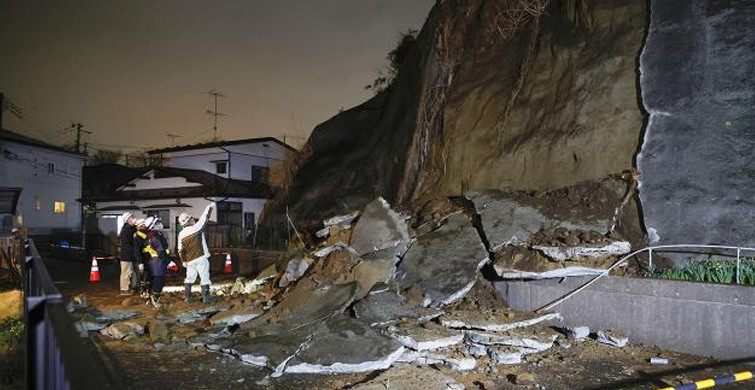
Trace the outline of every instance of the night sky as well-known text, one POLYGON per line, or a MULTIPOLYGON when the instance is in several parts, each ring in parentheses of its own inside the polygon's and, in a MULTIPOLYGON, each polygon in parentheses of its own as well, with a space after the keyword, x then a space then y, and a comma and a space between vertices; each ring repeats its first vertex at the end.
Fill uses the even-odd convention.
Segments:
POLYGON ((220 101, 219 111, 228 115, 219 119, 219 137, 226 139, 287 135, 289 142, 299 147, 314 126, 344 109, 359 104, 372 95, 364 89, 386 63, 385 56, 397 42, 400 31, 421 27, 434 0, 271 0, 207 1, 203 0, 137 1, 70 0, 16 1, 0 0, 0 91, 25 112, 22 120, 5 113, 5 128, 59 144, 72 142, 73 134, 64 130, 74 120, 95 134, 84 138, 96 148, 130 147, 123 151, 171 145, 167 133, 183 135, 175 144, 197 143, 212 138, 212 117, 205 112, 212 107, 212 98, 202 93, 215 88, 228 96, 220 101))

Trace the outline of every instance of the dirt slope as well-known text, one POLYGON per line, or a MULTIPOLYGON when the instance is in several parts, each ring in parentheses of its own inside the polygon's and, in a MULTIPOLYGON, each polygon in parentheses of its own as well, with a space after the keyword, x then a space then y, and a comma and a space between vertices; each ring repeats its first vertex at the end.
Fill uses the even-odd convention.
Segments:
POLYGON ((643 125, 643 114, 638 103, 636 65, 645 32, 647 13, 644 2, 568 0, 551 0, 543 10, 536 7, 541 1, 485 0, 440 1, 432 10, 392 87, 361 105, 341 113, 316 127, 306 146, 307 153, 289 188, 268 204, 258 236, 260 246, 277 246, 286 235, 285 207, 300 230, 313 231, 324 217, 362 208, 369 201, 380 195, 400 209, 414 209, 431 198, 459 195, 470 190, 487 189, 538 190, 563 187, 594 180, 631 168, 643 125), (521 5, 536 6, 527 11, 521 5))

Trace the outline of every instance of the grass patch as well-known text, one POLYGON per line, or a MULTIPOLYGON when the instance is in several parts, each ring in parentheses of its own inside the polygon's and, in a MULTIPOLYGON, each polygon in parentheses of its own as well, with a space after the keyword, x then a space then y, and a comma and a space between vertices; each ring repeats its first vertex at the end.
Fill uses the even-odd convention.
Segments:
MULTIPOLYGON (((652 271, 649 276, 654 278, 700 282, 719 284, 736 284, 736 261, 730 260, 713 260, 694 260, 679 268, 673 268, 664 270, 652 271)), ((740 262, 740 284, 743 285, 755 286, 755 258, 743 258, 740 262)))
POLYGON ((0 321, 0 388, 7 389, 23 389, 24 361, 24 348, 23 344, 24 330, 23 318, 16 316, 8 317, 0 321))

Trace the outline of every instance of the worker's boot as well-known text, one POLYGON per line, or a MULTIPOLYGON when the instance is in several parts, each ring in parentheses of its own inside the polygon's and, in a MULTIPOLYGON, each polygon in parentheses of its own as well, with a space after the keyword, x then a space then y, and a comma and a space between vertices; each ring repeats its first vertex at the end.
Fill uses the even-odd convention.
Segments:
POLYGON ((161 293, 154 293, 153 291, 153 293, 150 298, 151 298, 151 302, 154 307, 159 309, 160 308, 162 307, 161 298, 161 293))
POLYGON ((202 296, 202 302, 205 303, 210 303, 215 302, 213 298, 210 294, 210 285, 203 285, 201 286, 202 296))
POLYGON ((191 292, 192 284, 185 284, 185 296, 184 298, 185 302, 190 303, 192 302, 191 292))

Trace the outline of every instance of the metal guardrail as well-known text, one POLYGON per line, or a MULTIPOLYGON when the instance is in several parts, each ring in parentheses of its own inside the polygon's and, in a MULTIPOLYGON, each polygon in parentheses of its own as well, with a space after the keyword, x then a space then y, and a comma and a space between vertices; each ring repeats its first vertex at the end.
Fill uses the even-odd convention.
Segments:
POLYGON ((29 251, 25 261, 24 289, 25 295, 24 309, 26 330, 26 389, 117 389, 110 377, 105 365, 100 359, 89 338, 82 338, 76 330, 73 319, 66 310, 62 295, 52 281, 46 268, 33 242, 29 239, 29 251))
MULTIPOLYGON (((626 259, 646 251, 648 252, 648 270, 653 271, 653 266, 652 257, 654 251, 659 252, 664 251, 669 253, 668 249, 686 249, 690 248, 701 249, 711 249, 731 251, 736 251, 736 283, 740 285, 740 273, 742 252, 750 252, 755 254, 755 248, 730 246, 714 245, 688 244, 673 244, 671 245, 663 245, 647 247, 634 252, 624 257, 626 259)), ((683 253, 695 253, 697 252, 685 251, 677 251, 683 253)), ((705 254, 714 254, 709 252, 705 254)))
MULTIPOLYGON (((736 250, 736 282, 740 285, 741 252, 751 252, 755 253, 755 248, 714 245, 688 244, 672 244, 668 245, 662 245, 647 247, 637 250, 626 255, 617 261, 611 266, 584 284, 565 295, 533 311, 539 313, 549 310, 582 291, 602 277, 607 275, 615 268, 625 263, 631 258, 644 252, 648 252, 648 270, 652 270, 652 255, 654 250, 658 252, 664 249, 679 249, 688 248, 707 249, 730 250, 736 250)), ((683 253, 696 253, 688 251, 677 251, 683 253)))

